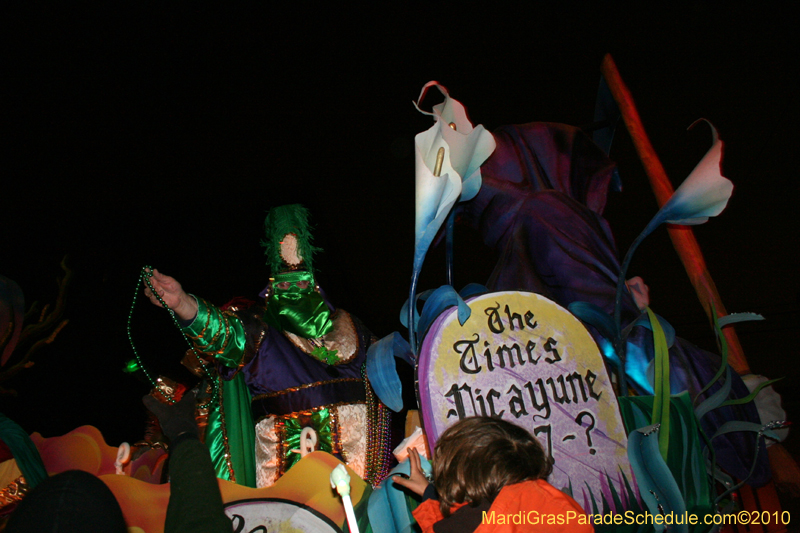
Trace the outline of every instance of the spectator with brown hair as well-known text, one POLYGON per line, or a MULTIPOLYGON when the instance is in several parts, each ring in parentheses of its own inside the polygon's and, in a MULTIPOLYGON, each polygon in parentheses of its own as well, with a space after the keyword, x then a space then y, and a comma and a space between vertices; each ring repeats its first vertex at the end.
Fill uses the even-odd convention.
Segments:
POLYGON ((586 513, 573 498, 550 485, 546 480, 553 467, 538 440, 526 430, 509 422, 489 417, 472 417, 460 421, 447 429, 436 443, 433 460, 433 485, 429 484, 422 471, 418 452, 410 448, 411 473, 409 478, 393 477, 394 482, 422 496, 425 501, 412 513, 425 533, 445 533, 451 531, 485 533, 512 533, 524 531, 592 531, 592 527, 585 519, 581 525, 578 518, 586 513))

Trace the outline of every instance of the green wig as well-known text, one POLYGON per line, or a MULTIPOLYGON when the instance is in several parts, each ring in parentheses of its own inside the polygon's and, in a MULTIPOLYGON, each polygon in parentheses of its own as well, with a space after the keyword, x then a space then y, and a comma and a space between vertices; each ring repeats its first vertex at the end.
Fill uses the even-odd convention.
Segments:
POLYGON ((276 207, 269 211, 265 220, 265 239, 260 242, 265 248, 265 254, 268 258, 267 263, 270 267, 273 274, 286 271, 288 266, 281 256, 281 242, 286 234, 295 234, 297 241, 297 250, 302 259, 301 265, 309 271, 313 272, 313 255, 321 249, 312 245, 313 238, 311 232, 310 216, 308 210, 299 204, 293 204, 276 207))

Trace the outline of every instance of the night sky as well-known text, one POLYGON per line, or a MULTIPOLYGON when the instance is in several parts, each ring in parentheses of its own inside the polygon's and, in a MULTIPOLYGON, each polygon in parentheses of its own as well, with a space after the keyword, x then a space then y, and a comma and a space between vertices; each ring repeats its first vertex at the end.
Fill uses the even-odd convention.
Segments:
MULTIPOLYGON (((407 296, 413 248, 413 136, 432 124, 411 105, 425 82, 436 79, 467 107, 472 121, 493 129, 504 124, 546 121, 579 125, 591 123, 603 54, 611 53, 636 100, 642 119, 673 183, 678 185, 711 145, 708 128, 685 129, 700 116, 714 122, 726 144, 723 172, 736 186, 726 212, 694 230, 728 310, 760 312, 768 321, 737 327, 751 368, 771 378, 787 376, 778 387, 791 414, 800 412, 796 342, 790 336, 798 319, 797 40, 791 37, 799 17, 789 2, 775 4, 688 2, 671 7, 627 9, 588 2, 519 3, 515 8, 492 2, 470 12, 419 3, 415 9, 381 6, 349 11, 306 7, 256 10, 159 5, 82 7, 30 2, 22 8, 4 8, 5 57, 3 73, 0 273, 20 284, 28 302, 53 302, 63 256, 74 273, 64 316, 70 321, 53 343, 34 357, 36 365, 3 385, 18 390, 18 396, 0 398, 1 410, 28 430, 55 437, 85 423, 99 427, 111 445, 143 437, 144 411, 139 399, 150 388, 120 370, 133 355, 125 333, 140 268, 148 263, 181 281, 185 289, 220 305, 235 296, 255 296, 266 284, 268 273, 260 243, 265 212, 274 205, 304 203, 317 220, 316 244, 325 250, 317 261, 319 281, 335 304, 356 314, 380 337, 401 328, 398 311, 407 296)), ((641 245, 629 275, 642 275, 651 289, 651 306, 675 326, 680 336, 713 350, 713 335, 663 227, 641 245)), ((622 254, 658 208, 627 132, 620 126, 611 153, 620 170, 625 191, 610 194, 606 212, 622 254)), ((133 313, 133 339, 152 372, 189 380, 177 363, 187 346, 165 313, 140 299, 133 313)), ((456 286, 485 281, 496 259, 471 233, 461 228, 456 238, 456 286)), ((444 254, 438 249, 428 256, 420 285, 423 290, 444 284, 444 254)))

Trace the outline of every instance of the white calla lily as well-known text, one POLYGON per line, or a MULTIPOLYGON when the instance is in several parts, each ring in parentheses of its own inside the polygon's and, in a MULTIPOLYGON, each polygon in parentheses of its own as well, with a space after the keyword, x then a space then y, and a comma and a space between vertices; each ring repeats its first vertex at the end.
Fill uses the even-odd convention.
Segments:
POLYGON ((697 225, 707 222, 710 217, 719 215, 725 208, 732 194, 733 188, 733 183, 721 174, 721 165, 723 145, 714 126, 705 119, 701 119, 692 124, 690 128, 702 120, 708 123, 712 131, 712 146, 686 179, 663 206, 646 228, 645 233, 649 233, 659 225, 664 222, 683 225, 697 225))
POLYGON ((469 200, 477 194, 481 186, 480 166, 491 154, 496 146, 493 136, 480 125, 473 127, 467 116, 464 106, 456 100, 451 98, 445 88, 433 80, 424 86, 415 105, 419 111, 434 117, 435 123, 431 128, 415 136, 416 170, 416 192, 415 249, 408 310, 409 340, 414 353, 416 349, 414 326, 414 306, 417 282, 424 259, 433 240, 457 202, 469 200), (421 111, 419 104, 430 87, 437 87, 444 97, 444 102, 433 107, 433 112, 421 111), (441 151, 444 157, 437 156, 441 151))
POLYGON ((433 80, 423 87, 419 99, 415 104, 418 110, 435 118, 435 125, 415 137, 416 173, 415 268, 420 267, 429 246, 447 216, 457 201, 465 201, 474 197, 481 186, 480 166, 491 154, 497 146, 493 137, 482 125, 473 126, 467 117, 466 110, 461 103, 450 97, 446 89, 433 80), (430 87, 437 87, 445 98, 444 102, 436 105, 431 113, 420 110, 419 104, 430 87), (439 176, 433 176, 439 148, 444 148, 444 157, 439 176))
POLYGON ((708 123, 712 131, 712 146, 690 174, 657 213, 631 245, 623 261, 617 285, 615 304, 615 322, 618 332, 620 328, 621 312, 621 300, 625 277, 633 255, 639 244, 663 222, 685 225, 695 225, 705 223, 710 217, 719 215, 726 207, 733 190, 733 184, 721 174, 721 166, 723 145, 713 124, 703 118, 691 124, 690 129, 701 120, 708 123))

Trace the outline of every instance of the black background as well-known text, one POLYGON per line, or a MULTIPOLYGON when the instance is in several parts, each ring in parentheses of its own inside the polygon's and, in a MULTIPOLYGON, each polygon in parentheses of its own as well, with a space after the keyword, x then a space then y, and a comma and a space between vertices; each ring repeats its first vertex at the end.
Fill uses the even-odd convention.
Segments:
MULTIPOLYGON (((467 108, 473 121, 492 129, 503 124, 545 120, 576 125, 591 123, 602 55, 610 51, 635 98, 643 121, 673 183, 678 185, 711 145, 707 127, 685 130, 697 117, 712 120, 726 144, 724 173, 737 187, 725 213, 694 229, 728 310, 761 312, 768 320, 737 327, 753 371, 786 379, 777 386, 791 414, 798 412, 797 317, 797 40, 790 37, 799 18, 790 3, 686 2, 659 8, 585 2, 503 4, 491 2, 469 9, 438 4, 382 4, 366 9, 296 7, 210 8, 193 5, 64 5, 32 2, 5 8, 3 62, 0 273, 20 283, 28 303, 53 301, 63 255, 74 273, 66 307, 67 327, 9 386, 19 391, 17 397, 2 397, 0 409, 28 430, 55 437, 85 423, 99 427, 111 445, 142 438, 144 413, 139 398, 150 388, 120 370, 133 355, 124 332, 140 268, 147 263, 179 279, 187 290, 220 304, 237 295, 256 295, 269 275, 259 243, 265 212, 272 206, 301 201, 317 220, 318 278, 334 303, 357 314, 379 337, 399 329, 399 310, 407 294, 413 248, 413 136, 432 124, 411 105, 425 81, 440 80, 467 108)), ((642 275, 651 288, 651 305, 687 339, 713 350, 713 334, 663 227, 641 245, 629 275, 642 275)), ((625 191, 610 194, 606 212, 622 254, 658 208, 626 130, 619 128, 611 155, 618 163, 625 191)), ((133 337, 151 371, 186 379, 177 363, 186 345, 164 312, 140 300, 133 315, 133 337)), ((474 235, 461 229, 456 240, 456 286, 485 281, 495 261, 474 235)), ((427 256, 421 289, 444 284, 444 254, 438 249, 427 256)))

